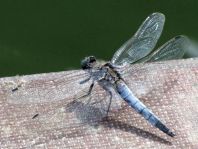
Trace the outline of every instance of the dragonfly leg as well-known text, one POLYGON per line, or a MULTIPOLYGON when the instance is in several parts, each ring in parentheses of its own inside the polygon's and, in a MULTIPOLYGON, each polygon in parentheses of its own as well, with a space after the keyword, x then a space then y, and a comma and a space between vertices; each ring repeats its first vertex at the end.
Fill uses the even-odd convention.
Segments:
POLYGON ((91 76, 88 77, 88 78, 79 82, 79 84, 83 84, 87 82, 91 79, 91 76))
MULTIPOLYGON (((105 110, 106 112, 106 117, 107 117, 110 110, 111 105, 112 101, 112 96, 113 94, 111 90, 107 87, 103 86, 103 90, 104 88, 106 92, 107 91, 109 94, 110 95, 109 102, 107 110, 105 110)), ((106 99, 101 99, 101 100, 93 102, 90 104, 93 105, 101 102, 106 99)), ((87 101, 90 102, 90 101, 91 100, 87 101)))
MULTIPOLYGON (((108 95, 110 95, 108 107, 106 111, 106 117, 108 117, 108 113, 109 113, 112 101, 112 92, 109 90, 106 91, 110 94, 108 95)), ((103 100, 105 99, 102 99, 96 102, 90 103, 93 105, 99 103, 103 100)), ((87 101, 90 102, 90 101, 91 100, 87 101)))
POLYGON ((80 96, 79 99, 82 98, 86 97, 90 95, 92 90, 94 86, 94 81, 90 86, 88 92, 84 95, 80 96))
POLYGON ((108 108, 107 110, 106 117, 108 117, 108 114, 111 106, 112 100, 112 93, 109 89, 108 91, 109 95, 110 95, 108 108))

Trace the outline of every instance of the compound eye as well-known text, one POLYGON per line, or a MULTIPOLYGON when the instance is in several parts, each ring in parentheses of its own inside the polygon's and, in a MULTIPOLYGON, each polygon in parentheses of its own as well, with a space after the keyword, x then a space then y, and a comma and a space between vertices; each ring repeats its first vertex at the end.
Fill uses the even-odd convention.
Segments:
POLYGON ((96 58, 94 56, 90 56, 90 61, 89 62, 91 63, 96 62, 96 58))
POLYGON ((86 65, 82 65, 81 68, 84 70, 90 68, 86 65))
POLYGON ((84 69, 88 69, 92 68, 95 62, 96 62, 96 58, 93 56, 88 56, 90 57, 85 57, 81 62, 81 68, 84 69))
POLYGON ((87 58, 86 58, 82 60, 81 63, 81 68, 84 69, 88 69, 89 68, 88 63, 88 62, 87 58))

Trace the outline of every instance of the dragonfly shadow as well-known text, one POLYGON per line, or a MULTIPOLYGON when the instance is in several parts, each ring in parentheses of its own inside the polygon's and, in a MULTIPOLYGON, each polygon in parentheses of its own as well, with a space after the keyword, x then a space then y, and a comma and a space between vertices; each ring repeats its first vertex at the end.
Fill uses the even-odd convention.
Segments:
POLYGON ((74 115, 77 119, 77 122, 82 125, 89 125, 93 127, 97 127, 103 118, 107 115, 105 110, 103 109, 102 111, 101 107, 98 107, 94 105, 77 101, 73 101, 66 105, 65 110, 66 108, 66 112, 70 113, 74 113, 74 115))
POLYGON ((122 122, 113 118, 110 117, 105 119, 103 125, 108 128, 113 129, 117 129, 128 132, 135 134, 146 139, 150 139, 150 140, 158 142, 169 145, 173 145, 172 144, 169 140, 168 142, 167 140, 160 137, 152 133, 136 127, 135 126, 131 126, 131 125, 124 122, 122 122))
MULTIPOLYGON (((67 105, 66 110, 68 112, 74 112, 76 116, 79 120, 81 124, 85 125, 85 124, 90 126, 96 128, 101 125, 105 127, 103 128, 117 129, 135 134, 141 137, 165 144, 170 145, 172 145, 172 143, 152 133, 136 127, 121 121, 120 121, 115 118, 114 120, 114 116, 106 117, 106 112, 101 110, 99 107, 95 107, 91 105, 82 103, 83 102, 78 102, 74 101, 76 102, 72 102, 67 105)), ((72 137, 74 135, 73 133, 72 137)))

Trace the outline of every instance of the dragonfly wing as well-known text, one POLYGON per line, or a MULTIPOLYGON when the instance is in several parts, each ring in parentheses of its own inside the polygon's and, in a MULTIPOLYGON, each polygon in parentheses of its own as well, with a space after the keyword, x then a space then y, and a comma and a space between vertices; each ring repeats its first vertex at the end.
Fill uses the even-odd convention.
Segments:
POLYGON ((154 13, 149 16, 146 19, 142 24, 138 30, 133 37, 132 37, 117 50, 112 59, 111 62, 117 65, 121 65, 125 63, 133 63, 138 60, 144 57, 150 53, 155 46, 162 32, 165 20, 165 16, 163 14, 159 13, 154 13))
MULTIPOLYGON (((79 109, 80 108, 76 108, 76 103, 77 105, 82 104, 87 106, 84 106, 88 109, 91 108, 92 110, 92 108, 100 112, 103 116, 103 117, 107 115, 107 113, 109 105, 110 105, 110 112, 112 111, 116 111, 122 108, 122 102, 121 97, 117 94, 113 88, 111 88, 112 96, 112 100, 110 100, 111 96, 108 91, 104 90, 102 86, 98 84, 96 84, 93 89, 90 96, 89 96, 85 98, 80 98, 86 91, 84 93, 84 91, 75 96, 75 100, 71 102, 68 104, 67 105, 68 108, 73 106, 73 104, 75 108, 71 108, 76 110, 77 109, 79 110, 79 109)), ((82 111, 86 111, 88 110, 80 110, 82 113, 82 111)), ((85 113, 89 113, 91 112, 87 112, 85 113)))
POLYGON ((149 62, 160 61, 167 60, 178 59, 182 58, 185 52, 185 48, 186 50, 189 44, 188 43, 189 39, 185 36, 180 35, 173 38, 167 42, 159 48, 138 62, 149 62))
MULTIPOLYGON (((81 129, 84 128, 90 128, 87 126, 96 126, 101 122, 103 118, 107 116, 107 111, 110 100, 109 99, 109 94, 98 85, 95 85, 92 92, 91 92, 90 96, 79 98, 80 97, 86 93, 86 91, 82 91, 77 95, 74 98, 74 100, 65 101, 64 106, 63 104, 59 107, 44 113, 38 113, 36 118, 35 118, 31 120, 35 121, 41 125, 40 127, 44 130, 55 129, 67 128, 71 130, 73 128, 77 129, 81 127, 81 129)), ((122 100, 119 99, 117 95, 113 93, 113 97, 110 112, 116 109, 117 111, 122 108, 122 100)))
POLYGON ((7 91, 7 99, 9 103, 20 104, 25 104, 50 102, 55 101, 62 100, 66 98, 70 98, 81 90, 89 86, 87 85, 89 84, 79 84, 81 81, 88 77, 88 74, 83 71, 75 70, 77 71, 70 71, 51 74, 41 74, 28 76, 16 77, 15 80, 9 81, 9 85, 7 85, 5 90, 7 91), (15 85, 19 89, 13 89, 15 85), (20 87, 16 84, 21 84, 20 87))

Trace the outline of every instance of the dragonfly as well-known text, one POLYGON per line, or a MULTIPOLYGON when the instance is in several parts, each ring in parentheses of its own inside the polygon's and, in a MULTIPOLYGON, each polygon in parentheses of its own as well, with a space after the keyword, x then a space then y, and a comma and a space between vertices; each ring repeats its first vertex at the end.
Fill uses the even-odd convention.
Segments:
MULTIPOLYGON (((110 61, 100 63, 95 56, 89 56, 84 58, 81 62, 81 66, 83 70, 83 73, 76 71, 69 75, 74 78, 73 81, 77 81, 79 85, 78 89, 73 88, 73 93, 77 95, 67 105, 67 111, 76 112, 76 119, 73 123, 81 125, 86 121, 90 121, 90 118, 99 121, 103 118, 108 116, 109 112, 115 110, 123 109, 121 99, 129 106, 142 116, 152 125, 171 137, 175 137, 175 133, 163 123, 161 119, 156 115, 142 102, 136 97, 128 86, 123 76, 126 67, 136 63, 142 63, 160 61, 167 60, 178 59, 183 57, 188 39, 186 36, 181 35, 174 37, 156 50, 153 50, 162 32, 165 20, 165 16, 161 13, 156 12, 149 15, 141 25, 135 34, 117 50, 110 61), (84 92, 80 94, 75 92, 83 89, 88 87, 88 91, 84 92), (94 87, 96 86, 100 87, 99 93, 94 87)), ((21 90, 23 90, 23 84, 19 87, 21 88, 13 89, 13 96, 8 98, 12 102, 19 98, 21 103, 32 102, 46 102, 46 100, 55 100, 64 99, 63 92, 57 96, 53 92, 49 90, 47 92, 43 90, 37 94, 33 91, 34 87, 31 87, 31 97, 28 95, 27 90, 25 95, 21 90), (45 96, 45 95, 51 92, 52 99, 45 96)), ((58 80, 55 81, 60 87, 67 84, 67 82, 62 80, 58 80)), ((55 113, 65 112, 64 111, 55 109, 54 116, 59 115, 55 113)), ((39 112, 32 117, 37 120, 40 116, 39 112)), ((50 85, 50 83, 44 82, 41 86, 50 85)), ((38 84, 35 84, 35 88, 38 88, 38 84)), ((68 96, 66 92, 64 96, 68 96)), ((65 126, 68 124, 62 124, 65 126)))

